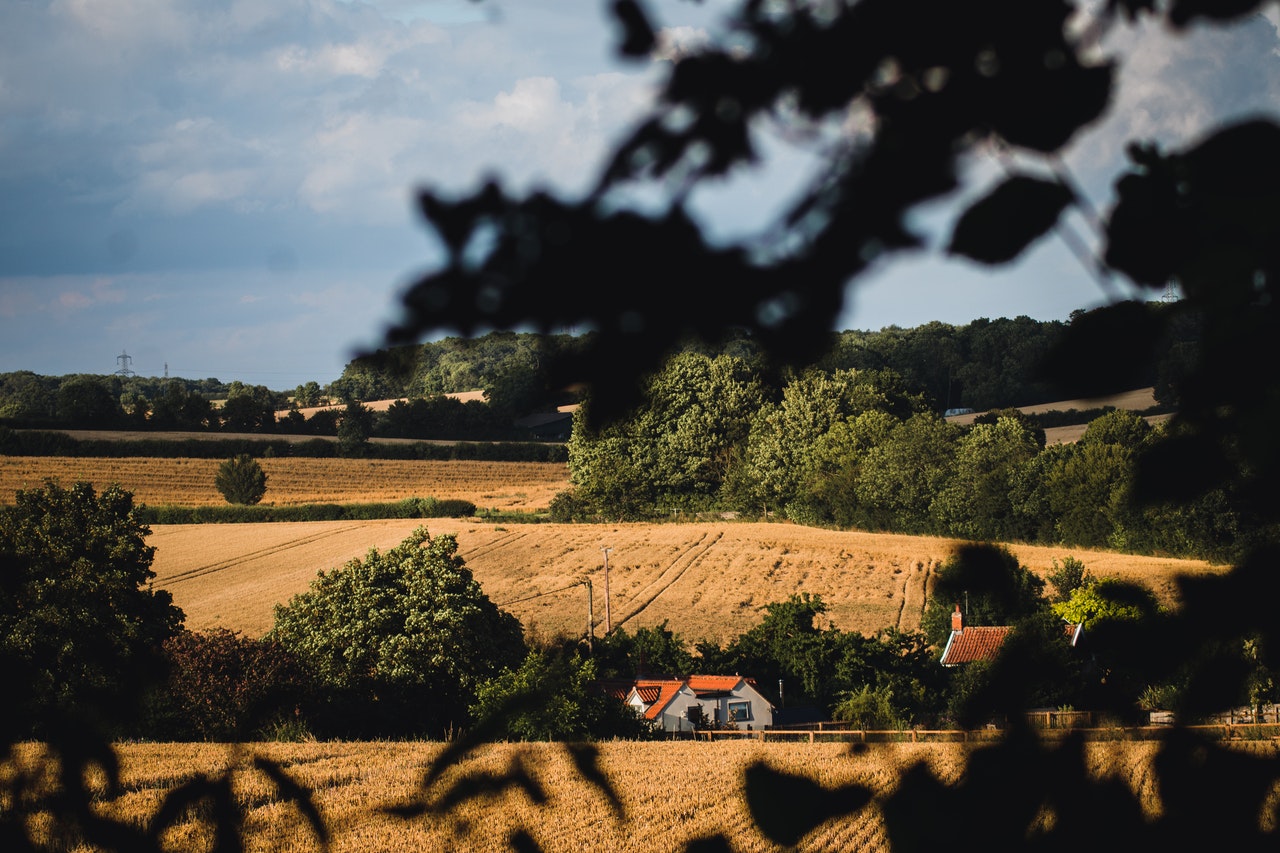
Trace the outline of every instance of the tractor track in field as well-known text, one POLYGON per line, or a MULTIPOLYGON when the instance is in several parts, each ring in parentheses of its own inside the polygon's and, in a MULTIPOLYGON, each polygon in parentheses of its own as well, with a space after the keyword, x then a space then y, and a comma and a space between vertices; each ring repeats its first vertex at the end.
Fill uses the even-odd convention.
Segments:
POLYGON ((463 555, 468 561, 485 557, 518 541, 530 535, 527 531, 511 531, 496 539, 470 549, 463 555))
POLYGON ((724 531, 719 531, 707 542, 708 536, 705 532, 697 542, 687 548, 680 554, 652 581, 639 591, 634 601, 639 602, 632 606, 619 618, 613 620, 613 627, 618 628, 641 613, 683 576, 689 569, 706 555, 724 536, 724 531))
POLYGON ((233 558, 199 566, 156 580, 165 587, 224 571, 249 562, 289 551, 340 534, 360 528, 359 523, 331 529, 239 555, 233 558))

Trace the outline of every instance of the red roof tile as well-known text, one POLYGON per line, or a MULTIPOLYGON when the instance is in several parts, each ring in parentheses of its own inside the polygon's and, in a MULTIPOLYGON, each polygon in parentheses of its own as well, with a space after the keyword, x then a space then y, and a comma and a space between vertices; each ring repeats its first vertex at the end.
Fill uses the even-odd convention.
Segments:
POLYGON ((1008 626, 996 627, 967 627, 960 631, 953 631, 943 654, 941 663, 947 666, 994 659, 1004 641, 1012 629, 1008 626))
POLYGON ((696 692, 715 691, 730 691, 743 679, 739 676, 691 675, 687 679, 688 686, 696 692))

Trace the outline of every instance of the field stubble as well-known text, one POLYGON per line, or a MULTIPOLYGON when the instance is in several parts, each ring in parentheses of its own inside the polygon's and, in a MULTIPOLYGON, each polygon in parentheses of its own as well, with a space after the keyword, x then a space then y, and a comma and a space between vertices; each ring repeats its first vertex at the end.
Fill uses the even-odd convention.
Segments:
MULTIPOLYGON (((585 633, 588 611, 586 580, 591 580, 596 635, 608 628, 654 627, 664 622, 687 640, 727 641, 759 623, 765 605, 798 593, 818 594, 829 608, 826 617, 840 629, 871 634, 885 628, 917 629, 939 566, 960 543, 942 538, 826 530, 781 523, 732 522, 574 525, 552 524, 504 525, 472 519, 433 519, 221 525, 154 525, 148 542, 156 547, 155 586, 170 590, 193 631, 222 626, 257 637, 271 628, 275 604, 306 590, 318 571, 333 569, 375 547, 383 552, 401 542, 416 526, 425 525, 431 534, 456 534, 460 553, 489 598, 518 617, 530 632, 547 636, 585 633), (604 553, 609 551, 608 609, 605 602, 604 553)), ((1043 576, 1067 555, 1080 559, 1095 577, 1114 577, 1147 585, 1166 605, 1177 606, 1175 577, 1226 571, 1203 562, 1039 546, 1010 545, 1022 563, 1043 576)))
MULTIPOLYGON (((387 460, 289 457, 259 459, 268 480, 264 504, 343 503, 395 501, 410 497, 467 500, 484 509, 527 511, 546 510, 555 494, 569 487, 568 470, 564 463, 455 460, 387 460)), ((66 487, 77 481, 90 481, 99 491, 113 482, 132 492, 137 502, 153 505, 202 506, 223 505, 227 502, 215 487, 216 472, 223 460, 188 458, 25 457, 0 455, 0 504, 14 504, 16 490, 41 486, 46 477, 58 480, 66 487)))
MULTIPOLYGON (((227 767, 237 768, 235 794, 246 810, 247 850, 305 851, 321 849, 295 805, 280 802, 266 776, 250 768, 255 754, 275 762, 309 791, 331 834, 329 850, 351 853, 392 850, 505 850, 512 832, 522 828, 545 851, 608 850, 624 853, 679 849, 690 840, 723 832, 737 851, 775 851, 780 849, 886 851, 890 848, 877 805, 893 792, 906 769, 922 763, 945 785, 958 781, 972 747, 961 744, 879 744, 858 753, 838 744, 793 744, 654 742, 614 742, 598 744, 598 765, 612 793, 583 779, 566 747, 558 744, 492 744, 479 749, 448 770, 432 791, 440 791, 461 777, 500 776, 518 765, 533 784, 467 800, 446 813, 400 818, 384 809, 422 800, 421 784, 426 766, 446 747, 442 744, 322 742, 297 744, 119 744, 122 794, 99 803, 103 814, 144 825, 167 791, 199 774, 217 778, 227 767), (745 768, 758 760, 781 772, 803 775, 828 789, 851 784, 866 786, 874 794, 871 808, 819 825, 794 848, 780 848, 759 832, 747 809, 742 789, 745 768), (528 792, 542 792, 540 802, 528 792)), ((1150 817, 1159 814, 1158 792, 1150 769, 1157 742, 1086 743, 1084 760, 1091 779, 1115 779, 1128 788, 1150 817)), ((172 827, 166 839, 174 849, 206 849, 210 840, 205 826, 192 816, 172 827)), ((1255 742, 1238 747, 1275 756, 1276 744, 1255 742)))

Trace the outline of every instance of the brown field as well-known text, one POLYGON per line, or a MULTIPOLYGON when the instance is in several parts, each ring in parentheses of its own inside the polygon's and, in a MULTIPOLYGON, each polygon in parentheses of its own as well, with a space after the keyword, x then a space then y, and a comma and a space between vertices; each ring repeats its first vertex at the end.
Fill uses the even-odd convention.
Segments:
MULTIPOLYGON (((604 850, 631 853, 681 849, 690 840, 723 832, 734 851, 827 850, 888 851, 890 846, 877 805, 891 795, 906 768, 924 762, 943 783, 956 782, 972 747, 961 744, 879 744, 858 755, 839 744, 616 742, 599 744, 599 766, 617 796, 617 809, 599 787, 583 781, 563 746, 552 744, 497 744, 486 746, 447 773, 436 791, 460 777, 507 773, 517 760, 547 796, 540 805, 516 788, 466 801, 447 814, 402 818, 386 814, 382 808, 421 800, 422 769, 445 747, 426 743, 328 743, 254 744, 238 748, 214 744, 119 744, 122 795, 98 801, 102 814, 144 825, 167 791, 198 774, 213 776, 237 767, 235 795, 245 811, 247 850, 306 851, 322 849, 294 805, 281 802, 265 776, 251 768, 251 756, 260 755, 278 763, 309 791, 331 834, 329 850, 353 853, 398 850, 508 850, 510 833, 523 828, 544 851, 604 850), (777 847, 758 830, 742 797, 743 770, 758 760, 777 770, 808 776, 826 788, 857 783, 873 792, 872 807, 819 825, 792 848, 777 847)), ((1160 815, 1160 800, 1151 768, 1156 742, 1087 743, 1084 761, 1091 780, 1113 779, 1129 790, 1149 817, 1160 815)), ((166 836, 167 849, 211 849, 207 832, 190 811, 166 836)), ((1274 761, 1277 744, 1253 741, 1232 748, 1274 761)))
MULTIPOLYGON (((1152 386, 1099 398, 1067 400, 1031 406, 1021 407, 1021 411, 1028 414, 1042 414, 1053 411, 1062 412, 1074 410, 1082 412, 1110 405, 1120 410, 1143 411, 1157 406, 1152 386)), ((1076 424, 1045 429, 1047 444, 1071 443, 1077 441, 1083 434, 1088 424, 1076 424)), ((949 422, 961 425, 971 424, 982 412, 948 417, 949 422)), ((1148 422, 1155 424, 1168 419, 1168 415, 1146 416, 1148 422)))
MULTIPOLYGON (((842 630, 870 633, 892 626, 917 629, 936 570, 959 542, 943 538, 833 531, 780 523, 709 522, 702 523, 567 525, 550 524, 504 525, 476 520, 435 519, 214 525, 155 525, 148 542, 156 547, 155 586, 171 591, 193 631, 219 626, 258 636, 271 628, 274 605, 306 590, 318 571, 334 568, 374 547, 386 551, 422 523, 434 534, 455 533, 460 553, 489 597, 518 617, 529 630, 550 635, 584 633, 588 614, 586 587, 573 585, 591 580, 596 634, 605 632, 606 622, 631 629, 665 623, 688 640, 726 640, 759 623, 764 605, 803 592, 822 595, 831 621, 842 630), (604 547, 609 547, 609 609, 605 608, 604 547)), ((1226 571, 1201 561, 1134 556, 1080 549, 1010 545, 1023 564, 1042 575, 1067 556, 1078 557, 1095 577, 1114 577, 1145 584, 1167 605, 1177 606, 1175 576, 1226 571)))
MULTIPOLYGON (((531 511, 547 508, 553 496, 568 487, 568 469, 564 463, 471 461, 330 459, 288 457, 259 459, 268 480, 264 504, 288 505, 315 502, 340 503, 392 501, 414 496, 469 500, 484 509, 531 511)), ((220 459, 106 458, 0 456, 0 504, 13 504, 17 489, 41 486, 45 478, 54 478, 66 486, 81 480, 90 482, 100 489, 114 482, 133 492, 137 501, 151 505, 207 506, 227 503, 213 484, 220 459)))

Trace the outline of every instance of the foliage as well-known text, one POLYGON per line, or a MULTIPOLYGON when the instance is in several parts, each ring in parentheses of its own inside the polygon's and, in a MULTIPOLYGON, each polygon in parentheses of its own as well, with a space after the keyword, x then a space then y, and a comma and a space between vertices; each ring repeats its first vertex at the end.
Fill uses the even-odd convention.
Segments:
POLYGON ((1088 630, 1108 621, 1125 620, 1136 621, 1146 619, 1158 613, 1160 608, 1152 592, 1147 588, 1109 578, 1102 578, 1091 582, 1085 581, 1077 585, 1065 599, 1052 605, 1052 610, 1061 618, 1071 623, 1083 623, 1088 630))
POLYGON ((337 430, 338 452, 341 457, 360 457, 366 455, 373 426, 373 413, 358 402, 351 402, 345 407, 337 430))
POLYGON ((697 664, 684 639, 670 628, 665 621, 654 627, 640 626, 633 633, 628 633, 624 627, 617 627, 610 633, 596 641, 593 656, 602 678, 681 677, 698 671, 697 664))
POLYGON ((904 727, 903 722, 904 714, 895 707, 892 690, 888 688, 874 688, 869 685, 863 685, 860 689, 844 693, 833 709, 832 716, 834 720, 850 722, 857 728, 872 730, 883 730, 904 727))
POLYGON ((274 430, 276 421, 275 411, 285 408, 286 396, 272 391, 263 385, 249 386, 234 380, 228 388, 227 397, 218 414, 225 430, 231 432, 268 432, 274 430))
POLYGON ((508 669, 479 685, 472 715, 479 725, 489 727, 495 736, 503 739, 533 741, 583 741, 614 737, 638 737, 648 732, 645 722, 628 707, 596 686, 596 662, 576 651, 531 649, 517 668, 508 669))
POLYGON ((1052 567, 1047 576, 1047 581, 1053 588, 1052 603, 1056 604, 1069 600, 1078 589, 1092 584, 1094 580, 1083 562, 1074 556, 1066 556, 1060 563, 1055 557, 1052 561, 1052 567))
POLYGON ((176 741, 200 740, 238 742, 267 737, 290 725, 305 729, 302 709, 309 704, 311 688, 296 660, 276 641, 250 638, 222 628, 197 633, 184 630, 165 641, 164 653, 168 668, 168 679, 149 694, 141 731, 151 738, 176 741))
POLYGON ((14 506, 0 508, 0 662, 9 684, 23 686, 8 702, 6 737, 44 735, 67 721, 122 726, 144 686, 160 677, 160 645, 178 630, 184 617, 167 592, 151 590, 153 548, 145 543, 150 530, 138 521, 131 494, 113 485, 98 494, 89 483, 77 483, 68 488, 47 480, 42 488, 18 490, 14 506))
POLYGON ((938 570, 936 584, 922 619, 921 628, 931 645, 940 650, 944 646, 951 629, 951 615, 957 605, 961 607, 965 624, 992 626, 1009 625, 1024 617, 1045 609, 1046 605, 1042 597, 1044 580, 1019 563, 1017 557, 1003 545, 962 545, 938 570))
POLYGON ((308 504, 271 506, 247 505, 186 507, 164 505, 139 507, 138 517, 151 524, 254 523, 300 521, 362 520, 398 518, 453 518, 474 516, 477 510, 474 503, 460 499, 438 499, 430 497, 411 497, 393 502, 376 503, 308 504))
POLYGON ((318 730, 351 736, 443 735, 448 727, 465 725, 480 683, 521 661, 525 651, 518 620, 489 602, 458 554, 456 538, 448 535, 432 537, 421 527, 385 554, 371 549, 363 560, 355 559, 332 571, 320 573, 307 592, 276 608, 275 624, 269 636, 297 656, 330 698, 331 706, 316 713, 318 730))
POLYGON ((229 503, 240 505, 253 505, 259 503, 266 492, 267 476, 257 461, 247 454, 240 454, 220 464, 215 480, 215 485, 218 490, 229 503))
MULTIPOLYGON (((673 62, 651 110, 617 146, 585 198, 565 201, 540 188, 518 198, 494 181, 456 200, 426 189, 419 206, 444 248, 442 263, 405 291, 405 319, 388 337, 402 343, 438 330, 595 325, 602 333, 555 365, 553 387, 578 379, 592 384, 592 420, 607 424, 639 403, 642 384, 679 341, 721 339, 727 329, 745 330, 771 359, 798 364, 817 357, 850 284, 895 255, 922 248, 911 224, 927 205, 967 187, 970 157, 990 149, 1012 152, 1009 172, 962 216, 947 251, 983 263, 1017 257, 1071 206, 1090 212, 1061 171, 1059 155, 1107 111, 1127 56, 1106 37, 1141 18, 1179 33, 1199 24, 1240 24, 1262 8, 1258 1, 1120 0, 1103 4, 988 2, 773 3, 745 0, 731 17, 732 38, 689 52, 673 62), (713 239, 686 205, 699 189, 760 158, 758 127, 774 119, 798 130, 859 126, 817 154, 823 171, 765 233, 713 239), (627 198, 646 198, 644 212, 626 208, 627 198)), ((1235 700, 1246 691, 1250 668, 1240 657, 1240 638, 1257 635, 1264 658, 1277 650, 1274 524, 1280 516, 1280 448, 1274 439, 1280 395, 1257 392, 1256 366, 1274 363, 1280 327, 1275 231, 1280 209, 1280 127, 1266 117, 1208 130, 1202 138, 1164 146, 1132 139, 1114 203, 1101 219, 1099 273, 1154 294, 1174 282, 1184 298, 1168 309, 1124 300, 1077 316, 1038 367, 1074 396, 1143 386, 1152 373, 1152 356, 1178 317, 1194 316, 1200 334, 1180 369, 1174 430, 1140 455, 1129 494, 1141 506, 1188 505, 1221 491, 1263 530, 1227 576, 1183 581, 1184 609, 1148 640, 1149 670, 1181 673, 1190 712, 1235 700)), ((1000 744, 974 751, 959 781, 947 785, 925 764, 909 767, 881 806, 889 842, 895 850, 935 850, 976 837, 995 849, 1141 848, 1268 849, 1274 841, 1268 802, 1280 772, 1275 759, 1241 756, 1175 727, 1154 764, 1162 799, 1157 809, 1141 809, 1123 780, 1088 776, 1079 738, 1044 744, 1017 727, 1000 744)), ((744 796, 756 827, 773 843, 794 846, 814 827, 868 806, 871 792, 859 785, 831 788, 756 764, 745 773, 744 796)), ((1001 655, 1008 668, 990 683, 991 707, 1010 710, 1038 697, 1033 657, 1001 655)), ((657 33, 640 0, 613 3, 621 57, 647 56, 657 33)), ((995 502, 1013 472, 999 466, 969 494, 956 490, 946 512, 957 519, 961 497, 995 502)), ((990 450, 1022 447, 1016 436, 988 435, 967 450, 969 464, 1000 461, 990 450)), ((424 788, 472 748, 465 741, 429 771, 424 788)), ((487 789, 529 781, 518 766, 487 789)), ((696 843, 703 849, 725 849, 730 841, 721 834, 696 843)), ((1049 622, 1040 614, 1026 636, 1048 635, 1049 622)), ((512 845, 531 850, 532 837, 517 833, 512 845)), ((983 517, 1011 523, 998 505, 983 517)), ((809 145, 813 133, 781 134, 809 145)))

